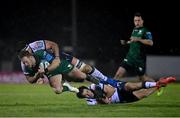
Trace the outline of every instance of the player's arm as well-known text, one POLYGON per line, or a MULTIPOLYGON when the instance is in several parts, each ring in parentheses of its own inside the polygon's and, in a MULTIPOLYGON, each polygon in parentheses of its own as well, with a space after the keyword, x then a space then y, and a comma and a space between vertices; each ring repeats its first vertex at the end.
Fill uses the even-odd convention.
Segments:
POLYGON ((58 62, 53 60, 51 64, 46 68, 41 68, 41 67, 37 70, 39 71, 37 72, 42 74, 50 72, 56 69, 59 65, 59 63, 58 62))
MULTIPOLYGON (((55 56, 50 53, 46 51, 43 51, 43 53, 44 53, 42 58, 44 59, 42 60, 46 60, 49 64, 45 67, 40 65, 42 64, 40 63, 38 71, 38 73, 44 74, 45 73, 46 74, 51 71, 55 70, 60 64, 57 60, 56 62, 55 59, 57 57, 53 57, 55 56)), ((38 52, 41 53, 42 53, 42 51, 38 52)))
POLYGON ((98 100, 98 103, 101 104, 110 104, 111 102, 109 98, 108 97, 104 97, 106 98, 102 98, 101 100, 98 100))
POLYGON ((59 57, 59 49, 58 44, 52 41, 46 40, 45 41, 46 48, 48 51, 48 49, 52 50, 52 53, 56 56, 54 57, 59 57))
POLYGON ((60 62, 59 49, 58 44, 54 42, 47 40, 45 40, 46 47, 47 51, 48 49, 51 50, 55 57, 54 60, 53 60, 51 65, 49 65, 51 66, 47 68, 50 70, 52 70, 56 68, 58 66, 55 66, 60 64, 60 62))
POLYGON ((33 76, 29 75, 25 75, 26 78, 28 82, 32 84, 37 82, 38 79, 42 77, 42 74, 38 73, 37 73, 33 76))
POLYGON ((131 37, 129 42, 128 40, 128 43, 135 42, 140 42, 145 45, 153 46, 153 41, 150 39, 144 39, 136 37, 131 37))
POLYGON ((128 41, 124 40, 120 40, 120 44, 123 45, 127 45, 128 43, 128 41))
POLYGON ((131 37, 129 43, 133 42, 137 42, 137 41, 145 45, 152 46, 153 46, 153 43, 152 36, 151 32, 147 31, 148 32, 145 32, 144 36, 145 38, 144 39, 136 37, 131 37))

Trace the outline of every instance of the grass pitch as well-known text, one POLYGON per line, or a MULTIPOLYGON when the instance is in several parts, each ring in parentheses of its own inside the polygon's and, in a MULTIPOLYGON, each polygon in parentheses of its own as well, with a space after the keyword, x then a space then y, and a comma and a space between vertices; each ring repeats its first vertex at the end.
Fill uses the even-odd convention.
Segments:
MULTIPOLYGON (((8 84, 0 84, 0 117, 176 117, 180 117, 180 84, 171 84, 166 87, 163 94, 158 97, 156 93, 144 99, 134 103, 122 104, 103 105, 91 106, 86 105, 86 101, 76 98, 75 94, 68 92, 62 94, 56 95, 48 85, 32 85, 28 84, 24 85, 20 84, 21 85, 15 84, 16 85, 8 84)), ((83 84, 89 85, 89 83, 71 83, 76 86, 85 85, 83 84)))

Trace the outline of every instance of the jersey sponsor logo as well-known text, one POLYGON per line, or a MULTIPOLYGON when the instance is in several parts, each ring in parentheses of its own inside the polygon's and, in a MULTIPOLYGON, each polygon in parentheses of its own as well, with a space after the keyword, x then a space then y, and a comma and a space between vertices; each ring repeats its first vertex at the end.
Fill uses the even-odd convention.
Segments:
POLYGON ((140 70, 138 71, 142 71, 143 70, 142 67, 137 68, 140 70))
POLYGON ((69 68, 72 68, 72 65, 70 64, 69 63, 67 67, 69 68))
POLYGON ((43 42, 37 42, 36 45, 38 48, 42 48, 43 46, 43 42))
POLYGON ((48 53, 45 57, 47 61, 52 61, 54 59, 52 55, 49 54, 48 53))
POLYGON ((139 30, 138 33, 139 35, 142 34, 142 30, 139 30))
POLYGON ((125 59, 123 60, 126 62, 129 60, 125 59))
POLYGON ((42 42, 37 42, 33 45, 31 45, 31 47, 34 51, 34 52, 38 50, 44 49, 44 43, 42 42))

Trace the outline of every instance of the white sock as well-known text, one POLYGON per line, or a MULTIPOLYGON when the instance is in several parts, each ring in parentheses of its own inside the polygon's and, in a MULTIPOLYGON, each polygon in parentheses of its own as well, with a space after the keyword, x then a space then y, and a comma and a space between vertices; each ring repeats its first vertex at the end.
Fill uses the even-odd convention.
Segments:
POLYGON ((95 68, 94 69, 93 73, 90 74, 94 77, 95 77, 99 78, 105 81, 107 80, 107 77, 100 72, 100 71, 95 68))
POLYGON ((145 87, 147 88, 151 88, 156 86, 156 82, 145 82, 145 87))

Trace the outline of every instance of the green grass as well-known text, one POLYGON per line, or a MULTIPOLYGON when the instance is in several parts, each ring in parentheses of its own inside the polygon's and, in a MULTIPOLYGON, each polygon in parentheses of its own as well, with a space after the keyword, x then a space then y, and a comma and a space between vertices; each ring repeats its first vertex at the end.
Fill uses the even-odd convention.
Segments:
MULTIPOLYGON (((164 92, 160 97, 155 94, 150 96, 140 101, 134 103, 124 104, 101 105, 93 106, 88 106, 85 101, 80 99, 76 98, 75 94, 67 92, 62 94, 56 95, 48 85, 32 85, 28 84, 26 85, 22 85, 0 84, 0 117, 58 117, 98 117, 142 117, 140 116, 147 117, 169 117, 176 116, 180 117, 180 84, 171 84, 166 87, 164 92)), ((73 85, 78 86, 86 83, 73 83, 73 85)))

